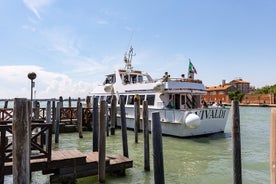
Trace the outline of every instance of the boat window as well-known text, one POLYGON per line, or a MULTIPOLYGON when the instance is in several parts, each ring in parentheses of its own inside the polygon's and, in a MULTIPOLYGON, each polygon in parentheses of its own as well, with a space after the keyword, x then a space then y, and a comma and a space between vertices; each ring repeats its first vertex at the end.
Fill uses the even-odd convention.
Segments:
POLYGON ((133 75, 129 76, 131 77, 131 83, 136 83, 137 81, 137 75, 133 75))
POLYGON ((116 80, 115 75, 109 75, 107 76, 106 77, 106 78, 104 82, 104 84, 112 84, 116 82, 116 80))
POLYGON ((142 105, 144 100, 145 100, 145 95, 140 95, 140 105, 142 105))
POLYGON ((181 95, 181 100, 180 109, 185 109, 186 107, 186 95, 181 95))
POLYGON ((139 75, 138 76, 138 82, 141 83, 143 82, 143 76, 139 75))
POLYGON ((185 95, 181 95, 181 105, 185 105, 186 101, 186 99, 185 95))
POLYGON ((155 95, 147 95, 146 100, 148 101, 148 105, 154 105, 155 95))
POLYGON ((120 97, 118 101, 118 105, 119 104, 121 103, 121 98, 123 101, 122 103, 124 104, 126 103, 126 97, 128 96, 124 95, 120 95, 120 97))
POLYGON ((108 104, 112 104, 111 103, 112 96, 110 95, 106 97, 106 101, 108 104))
POLYGON ((127 75, 123 75, 123 79, 124 77, 123 82, 125 84, 129 84, 130 80, 129 82, 129 76, 127 75))
POLYGON ((134 95, 129 95, 128 97, 127 104, 129 105, 133 105, 134 103, 134 95))

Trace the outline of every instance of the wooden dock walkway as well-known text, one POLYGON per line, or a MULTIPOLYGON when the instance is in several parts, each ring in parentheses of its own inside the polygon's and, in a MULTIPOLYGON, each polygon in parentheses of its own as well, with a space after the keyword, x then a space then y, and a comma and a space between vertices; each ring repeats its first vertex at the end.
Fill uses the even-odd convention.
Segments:
MULTIPOLYGON (((59 151, 52 151, 50 162, 46 158, 38 159, 32 159, 30 164, 31 172, 40 171, 44 174, 51 174, 50 179, 51 183, 54 182, 65 182, 68 180, 73 180, 78 178, 96 175, 98 174, 98 152, 94 152, 82 153, 77 150, 63 150, 59 151)), ((133 167, 133 161, 128 158, 123 156, 119 154, 112 154, 106 156, 106 173, 114 173, 120 175, 124 175, 125 169, 133 167)), ((12 175, 12 162, 5 162, 4 167, 4 175, 12 175)))

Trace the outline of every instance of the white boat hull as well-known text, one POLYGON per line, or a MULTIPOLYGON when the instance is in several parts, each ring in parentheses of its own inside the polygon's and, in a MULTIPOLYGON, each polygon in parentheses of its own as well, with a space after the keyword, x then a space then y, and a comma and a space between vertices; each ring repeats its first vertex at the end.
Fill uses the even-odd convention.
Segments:
MULTIPOLYGON (((189 110, 180 110, 158 109, 149 109, 149 131, 151 128, 151 120, 152 112, 159 112, 162 131, 162 134, 167 135, 179 137, 188 137, 195 136, 212 134, 222 132, 224 132, 226 124, 228 119, 228 115, 230 110, 229 108, 207 108, 203 109, 196 109, 188 111, 189 110), (190 113, 196 114, 199 118, 199 124, 197 127, 191 128, 185 121, 190 113)), ((126 118, 127 128, 134 129, 134 111, 133 107, 126 107, 126 118)), ((139 126, 142 131, 142 127, 143 129, 142 117, 140 117, 140 124, 139 126)), ((121 124, 121 120, 118 116, 118 123, 119 127, 121 124)))

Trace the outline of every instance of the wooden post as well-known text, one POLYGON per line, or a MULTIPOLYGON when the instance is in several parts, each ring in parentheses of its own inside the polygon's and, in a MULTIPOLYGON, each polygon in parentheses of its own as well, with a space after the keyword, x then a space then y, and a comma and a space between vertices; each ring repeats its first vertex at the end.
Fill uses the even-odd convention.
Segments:
POLYGON ((87 108, 91 108, 92 107, 91 100, 91 99, 88 95, 86 98, 86 106, 87 108))
POLYGON ((38 100, 34 101, 34 119, 37 120, 39 119, 39 115, 40 105, 38 101, 36 101, 38 100))
POLYGON ((49 128, 46 132, 46 141, 45 139, 46 150, 48 153, 47 162, 49 163, 51 161, 52 141, 53 124, 50 123, 52 123, 51 120, 51 112, 52 108, 51 105, 51 101, 47 101, 46 112, 46 124, 51 124, 51 128, 49 128))
POLYGON ((233 182, 235 184, 241 184, 242 182, 241 155, 241 149, 240 130, 240 118, 239 107, 239 103, 237 100, 233 100, 235 101, 232 101, 232 130, 233 148, 233 173, 234 177, 233 182))
POLYGON ((27 99, 23 98, 15 98, 14 101, 14 110, 12 127, 13 141, 12 146, 13 144, 12 156, 13 154, 13 170, 12 168, 13 176, 13 183, 16 184, 26 183, 30 183, 30 137, 31 133, 30 122, 30 118, 29 105, 27 99))
POLYGON ((270 183, 272 184, 276 184, 276 108, 272 108, 271 111, 271 117, 270 134, 270 183))
POLYGON ((8 108, 8 102, 10 101, 6 100, 4 104, 4 108, 8 108))
POLYGON ((106 117, 105 115, 106 119, 105 123, 106 121, 106 136, 109 136, 109 117, 108 113, 109 115, 108 105, 109 104, 105 103, 105 109, 106 117))
POLYGON ((49 101, 47 101, 46 110, 46 123, 50 124, 51 122, 51 102, 49 101))
POLYGON ((77 103, 77 118, 78 126, 79 138, 83 138, 83 134, 82 119, 82 103, 77 103))
POLYGON ((152 115, 152 122, 151 126, 152 134, 153 155, 154 173, 154 180, 156 184, 163 184, 165 183, 164 176, 163 154, 162 137, 162 132, 161 128, 160 117, 159 112, 153 112, 152 115))
POLYGON ((86 109, 87 107, 85 114, 85 116, 86 124, 89 125, 89 129, 91 127, 92 130, 91 115, 90 117, 91 113, 91 109, 92 105, 91 103, 91 99, 88 95, 86 98, 86 109))
POLYGON ((55 143, 59 143, 59 131, 60 117, 60 111, 62 103, 63 102, 57 102, 56 115, 56 120, 55 135, 55 143))
POLYGON ((1 135, 0 150, 0 154, 1 152, 0 157, 0 184, 4 184, 4 170, 5 154, 6 138, 6 130, 1 130, 1 135))
POLYGON ((100 183, 104 183, 105 181, 105 163, 106 165, 105 159, 106 155, 105 144, 106 146, 105 138, 106 120, 106 102, 102 100, 100 103, 100 115, 99 132, 99 138, 98 142, 99 148, 98 157, 99 162, 98 166, 99 180, 100 183))
POLYGON ((126 119, 125 108, 125 104, 123 103, 124 101, 124 96, 121 96, 120 99, 120 108, 121 124, 122 135, 123 151, 123 155, 126 157, 128 157, 128 145, 127 134, 126 119))
POLYGON ((93 99, 93 147, 92 145, 93 149, 94 152, 98 151, 98 99, 99 98, 95 97, 93 99))
POLYGON ((55 132, 56 126, 56 103, 54 98, 52 101, 52 126, 53 134, 55 132))
POLYGON ((135 143, 138 143, 138 134, 139 130, 140 118, 140 102, 139 98, 140 99, 138 94, 136 94, 134 98, 134 112, 135 110, 134 115, 135 113, 134 121, 135 125, 134 123, 135 139, 135 143))
POLYGON ((72 105, 71 101, 72 101, 70 96, 68 99, 68 107, 71 108, 72 107, 71 103, 72 105))
MULTIPOLYGON (((47 101, 46 112, 46 122, 47 124, 51 124, 51 102, 49 101, 47 101)), ((49 141, 48 143, 49 138, 49 134, 52 134, 52 130, 50 130, 46 132, 46 140, 45 138, 46 143, 45 141, 46 146, 49 145, 49 141)))
POLYGON ((63 97, 61 95, 59 98, 60 105, 60 109, 61 108, 65 107, 63 105, 63 97))
POLYGON ((147 101, 143 101, 143 127, 144 133, 143 131, 144 135, 144 170, 146 171, 150 171, 150 159, 149 142, 149 135, 148 118, 148 105, 147 101))
POLYGON ((116 95, 114 95, 112 96, 111 107, 111 116, 110 114, 111 118, 111 135, 115 135, 115 128, 117 117, 117 102, 116 95))

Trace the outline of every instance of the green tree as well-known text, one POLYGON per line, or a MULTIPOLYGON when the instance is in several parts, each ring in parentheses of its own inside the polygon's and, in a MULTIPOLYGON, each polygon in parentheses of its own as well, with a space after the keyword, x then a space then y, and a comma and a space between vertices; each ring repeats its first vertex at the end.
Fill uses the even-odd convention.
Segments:
POLYGON ((271 93, 276 94, 276 85, 272 85, 274 86, 265 86, 261 88, 259 88, 252 92, 252 94, 267 94, 271 93))
POLYGON ((235 91, 229 92, 228 95, 231 100, 238 100, 239 102, 243 99, 241 98, 245 95, 243 93, 237 90, 235 91))

